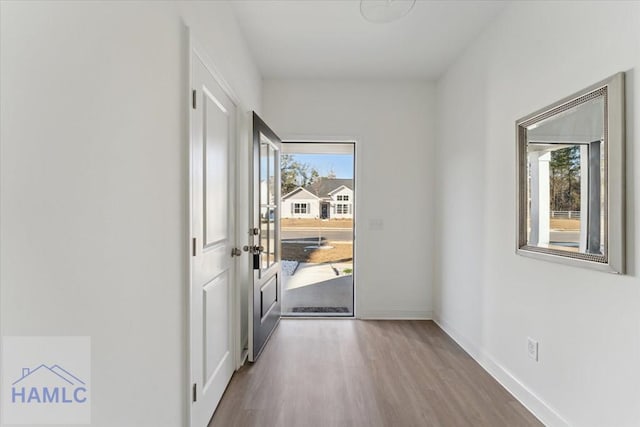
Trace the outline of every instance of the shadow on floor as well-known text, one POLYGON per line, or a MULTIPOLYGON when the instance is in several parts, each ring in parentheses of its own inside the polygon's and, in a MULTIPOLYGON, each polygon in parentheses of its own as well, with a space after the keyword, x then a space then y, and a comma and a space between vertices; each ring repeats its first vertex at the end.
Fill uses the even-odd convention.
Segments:
POLYGON ((283 303, 283 314, 294 314, 292 312, 294 307, 347 307, 349 315, 353 313, 353 275, 345 275, 290 289, 287 288, 287 280, 291 280, 293 277, 283 277, 283 284, 284 294, 283 303))

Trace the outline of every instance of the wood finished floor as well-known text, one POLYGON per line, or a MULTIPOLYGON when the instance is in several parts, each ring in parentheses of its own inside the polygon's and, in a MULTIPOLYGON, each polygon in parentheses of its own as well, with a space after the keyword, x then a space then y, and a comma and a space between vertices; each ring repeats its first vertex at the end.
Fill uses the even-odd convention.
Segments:
POLYGON ((235 374, 209 425, 213 427, 273 427, 277 426, 298 427, 456 426, 493 427, 542 426, 539 421, 487 373, 432 321, 293 320, 283 319, 257 363, 245 366, 235 374))

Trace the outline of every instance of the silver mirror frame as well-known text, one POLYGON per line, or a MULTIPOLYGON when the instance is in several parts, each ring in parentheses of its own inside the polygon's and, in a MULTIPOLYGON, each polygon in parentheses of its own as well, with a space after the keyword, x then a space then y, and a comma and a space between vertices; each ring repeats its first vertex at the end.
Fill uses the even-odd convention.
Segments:
POLYGON ((520 119, 516 123, 517 159, 517 208, 516 253, 520 255, 563 264, 620 274, 625 274, 625 100, 624 73, 620 72, 604 80, 520 119), (528 245, 527 234, 527 128, 532 125, 583 103, 600 95, 605 95, 605 130, 604 134, 605 162, 605 225, 604 232, 605 246, 604 255, 586 254, 528 245))

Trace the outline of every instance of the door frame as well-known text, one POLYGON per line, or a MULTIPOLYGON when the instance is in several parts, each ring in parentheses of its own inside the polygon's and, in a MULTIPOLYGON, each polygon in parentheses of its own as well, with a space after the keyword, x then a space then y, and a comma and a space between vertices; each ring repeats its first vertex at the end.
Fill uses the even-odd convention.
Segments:
MULTIPOLYGON (((357 280, 359 265, 356 261, 358 257, 358 241, 357 237, 358 233, 357 223, 359 222, 358 218, 358 214, 361 197, 360 183, 362 182, 361 169, 362 171, 362 138, 356 135, 326 135, 304 134, 284 134, 281 138, 282 144, 291 143, 308 143, 329 144, 348 143, 354 145, 354 200, 352 205, 353 213, 353 300, 353 316, 347 317, 334 317, 314 316, 309 318, 314 319, 351 320, 358 319, 358 293, 359 281, 357 280)), ((304 319, 307 317, 301 316, 296 316, 295 319, 304 319)))
MULTIPOLYGON (((188 426, 192 423, 192 368, 191 363, 192 349, 191 325, 193 266, 192 259, 192 208, 193 196, 191 192, 192 186, 193 167, 191 152, 192 134, 192 92, 194 85, 192 77, 192 60, 194 56, 198 57, 236 107, 235 129, 234 172, 230 174, 229 179, 234 189, 231 196, 231 203, 235 208, 237 217, 238 199, 238 174, 244 170, 238 160, 240 144, 242 140, 241 132, 243 115, 239 98, 215 65, 200 42, 201 38, 189 26, 185 25, 186 29, 187 47, 187 54, 184 59, 187 63, 185 71, 187 75, 187 87, 185 91, 185 107, 187 123, 187 133, 186 153, 188 165, 188 175, 186 183, 187 223, 188 234, 185 243, 187 258, 188 279, 186 297, 186 365, 185 397, 187 405, 188 426)), ((228 332, 232 335, 232 358, 235 372, 242 366, 243 358, 241 332, 241 290, 239 284, 238 272, 243 264, 238 262, 241 257, 234 257, 233 268, 235 273, 232 288, 232 302, 230 307, 231 319, 228 332)), ((234 223, 234 246, 237 247, 240 236, 237 219, 234 223)))

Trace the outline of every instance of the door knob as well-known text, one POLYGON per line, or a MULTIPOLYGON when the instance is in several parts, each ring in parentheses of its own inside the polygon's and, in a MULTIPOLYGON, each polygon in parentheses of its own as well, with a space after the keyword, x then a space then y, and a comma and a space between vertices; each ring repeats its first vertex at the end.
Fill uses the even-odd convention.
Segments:
POLYGON ((243 251, 248 252, 250 252, 254 254, 260 253, 264 251, 264 246, 253 245, 251 246, 246 245, 243 247, 243 251))

